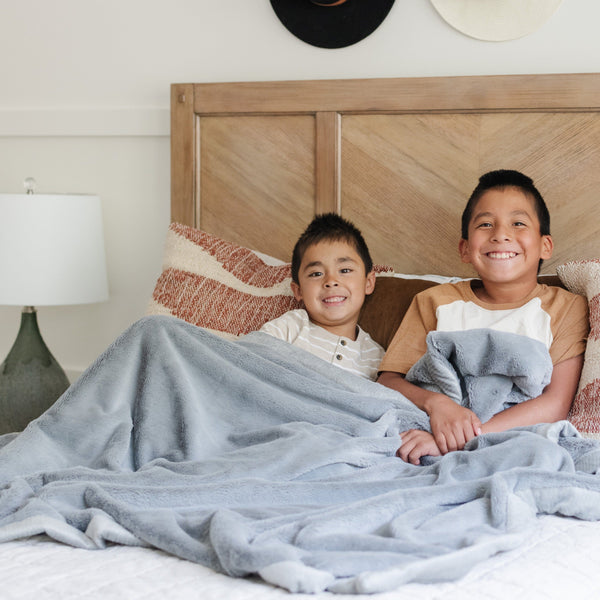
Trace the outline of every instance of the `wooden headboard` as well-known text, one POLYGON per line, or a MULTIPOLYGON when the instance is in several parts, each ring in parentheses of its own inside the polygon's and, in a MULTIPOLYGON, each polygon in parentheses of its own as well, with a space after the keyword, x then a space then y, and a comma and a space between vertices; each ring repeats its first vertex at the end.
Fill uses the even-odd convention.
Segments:
POLYGON ((185 84, 173 84, 171 92, 172 185, 171 218, 288 261, 294 241, 315 213, 335 211, 350 219, 362 230, 376 262, 393 265, 398 272, 472 275, 468 265, 461 265, 457 252, 462 208, 482 173, 497 168, 518 169, 533 178, 550 208, 555 249, 554 257, 545 263, 543 272, 554 272, 556 265, 571 259, 600 257, 600 220, 598 213, 600 186, 600 74, 464 77, 185 84))

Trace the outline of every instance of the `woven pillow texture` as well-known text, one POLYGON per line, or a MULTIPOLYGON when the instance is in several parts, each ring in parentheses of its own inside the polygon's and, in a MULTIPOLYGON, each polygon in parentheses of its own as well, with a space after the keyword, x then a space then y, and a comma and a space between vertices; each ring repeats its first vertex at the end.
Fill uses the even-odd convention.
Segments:
POLYGON ((584 360, 584 364, 577 393, 568 418, 584 436, 600 439, 600 259, 572 261, 559 266, 557 270, 559 276, 567 288, 572 292, 586 296, 589 308, 590 330, 584 360))
POLYGON ((174 222, 169 228, 165 243, 162 272, 157 281, 147 313, 175 316, 193 324, 209 329, 222 336, 234 338, 258 329, 266 322, 301 306, 294 297, 290 288, 291 274, 290 264, 268 264, 258 253, 195 228, 174 222))

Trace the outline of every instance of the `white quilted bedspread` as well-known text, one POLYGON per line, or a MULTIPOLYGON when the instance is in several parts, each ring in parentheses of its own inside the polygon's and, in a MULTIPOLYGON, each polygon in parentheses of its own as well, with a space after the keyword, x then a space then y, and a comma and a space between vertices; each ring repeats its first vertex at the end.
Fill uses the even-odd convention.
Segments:
MULTIPOLYGON (((0 597, 4 600, 126 599, 131 600, 253 600, 290 598, 290 592, 254 580, 229 578, 204 567, 151 549, 118 546, 96 551, 83 550, 57 543, 43 537, 36 537, 27 540, 0 544, 0 597)), ((460 581, 433 585, 408 584, 398 591, 366 596, 347 596, 352 599, 389 600, 401 598, 406 600, 562 600, 569 598, 596 600, 600 597, 600 523, 548 516, 540 518, 538 530, 525 545, 513 551, 498 555, 478 565, 460 581)), ((334 597, 327 592, 305 598, 317 600, 334 597)), ((338 594, 336 600, 346 597, 338 594)))

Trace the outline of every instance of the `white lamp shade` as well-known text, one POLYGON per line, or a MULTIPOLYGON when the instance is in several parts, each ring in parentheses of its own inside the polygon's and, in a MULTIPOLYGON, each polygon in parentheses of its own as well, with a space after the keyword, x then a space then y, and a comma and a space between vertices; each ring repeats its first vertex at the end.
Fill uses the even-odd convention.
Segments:
POLYGON ((108 290, 100 198, 94 195, 14 194, 0 194, 0 304, 27 306, 78 304, 105 301, 108 297, 108 290))

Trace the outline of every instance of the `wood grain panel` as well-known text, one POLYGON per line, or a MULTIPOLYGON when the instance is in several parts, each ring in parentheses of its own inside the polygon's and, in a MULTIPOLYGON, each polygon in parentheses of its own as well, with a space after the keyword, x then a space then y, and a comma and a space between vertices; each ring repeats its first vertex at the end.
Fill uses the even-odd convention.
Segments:
POLYGON ((224 238, 289 261, 293 244, 314 213, 315 165, 315 122, 312 116, 228 116, 202 117, 200 127, 200 227, 224 238))
POLYGON ((399 271, 410 273, 470 274, 469 268, 459 262, 457 249, 460 232, 460 217, 467 195, 473 188, 479 175, 479 142, 480 116, 476 115, 381 115, 344 117, 342 131, 342 214, 355 222, 363 231, 376 262, 391 264, 399 271))
POLYGON ((339 210, 363 230, 377 262, 392 264, 399 272, 471 275, 470 267, 459 262, 457 252, 460 214, 481 173, 498 168, 516 168, 533 177, 551 210, 556 249, 554 257, 545 264, 544 272, 552 272, 556 265, 567 260, 600 256, 600 229, 596 196, 600 181, 600 74, 572 74, 564 75, 539 75, 197 84, 172 85, 172 217, 286 260, 297 236, 316 211, 339 210))
POLYGON ((443 115, 404 115, 345 117, 343 123, 343 160, 342 213, 360 225, 370 243, 376 261, 391 264, 398 270, 414 273, 432 273, 473 276, 470 266, 459 263, 456 249, 460 233, 460 214, 480 175, 492 169, 505 168, 517 169, 532 177, 547 202, 552 217, 552 231, 556 247, 553 257, 544 264, 542 273, 554 273, 557 265, 574 258, 592 258, 600 256, 600 221, 596 216, 598 212, 597 191, 600 187, 600 115, 593 113, 512 113, 443 115), (424 243, 431 239, 431 252, 424 252, 424 243))
POLYGON ((600 256, 600 227, 598 194, 600 189, 600 113, 575 113, 531 114, 515 113, 509 114, 488 115, 483 119, 481 164, 483 171, 500 167, 517 169, 531 176, 548 206, 551 217, 551 230, 555 245, 554 256, 543 265, 543 273, 555 272, 556 266, 570 259, 596 258, 600 256))

